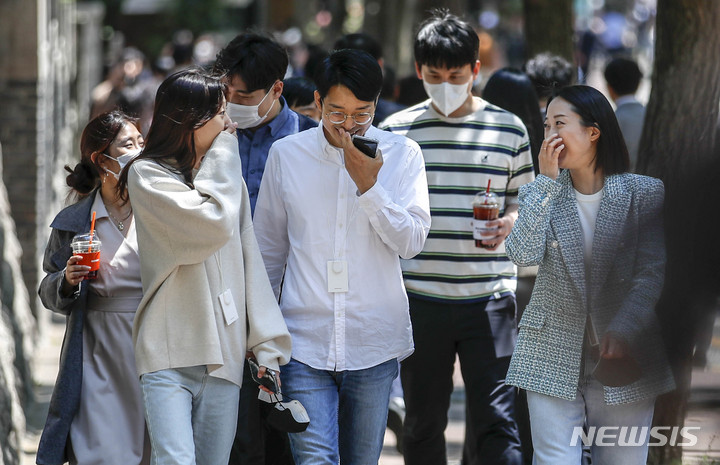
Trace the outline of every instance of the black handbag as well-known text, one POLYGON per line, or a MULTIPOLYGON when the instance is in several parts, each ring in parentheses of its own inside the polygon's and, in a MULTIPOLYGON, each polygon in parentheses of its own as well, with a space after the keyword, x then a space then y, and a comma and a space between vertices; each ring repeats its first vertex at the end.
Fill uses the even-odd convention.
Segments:
POLYGON ((588 313, 587 322, 587 327, 588 341, 592 349, 593 353, 598 361, 592 371, 592 376, 603 385, 609 387, 620 387, 629 385, 639 380, 642 375, 642 369, 635 359, 626 352, 623 357, 617 358, 604 358, 599 355, 599 342, 595 328, 591 317, 588 313))

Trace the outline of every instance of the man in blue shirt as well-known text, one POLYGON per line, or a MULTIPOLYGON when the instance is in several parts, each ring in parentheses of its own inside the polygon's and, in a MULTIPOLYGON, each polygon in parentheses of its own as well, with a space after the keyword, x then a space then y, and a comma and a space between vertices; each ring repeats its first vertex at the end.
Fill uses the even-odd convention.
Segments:
POLYGON ((247 185, 253 213, 270 146, 277 140, 289 135, 317 126, 318 123, 303 115, 298 114, 291 110, 282 96, 283 82, 288 66, 288 55, 283 47, 268 37, 253 33, 245 33, 238 36, 218 53, 214 69, 224 75, 228 86, 227 99, 227 112, 232 121, 238 123, 239 150, 242 163, 243 177, 247 185))
MULTIPOLYGON (((284 137, 313 127, 317 127, 318 123, 291 110, 282 95, 284 78, 288 68, 288 56, 284 47, 267 37, 252 32, 239 35, 217 54, 215 72, 222 74, 228 87, 227 96, 227 112, 232 121, 238 124, 237 132, 243 177, 247 185, 253 214, 270 146, 276 141, 284 137)), ((229 463, 235 465, 293 464, 287 434, 273 429, 263 420, 271 405, 258 400, 258 386, 251 378, 249 366, 246 361, 240 399, 237 431, 229 463)))

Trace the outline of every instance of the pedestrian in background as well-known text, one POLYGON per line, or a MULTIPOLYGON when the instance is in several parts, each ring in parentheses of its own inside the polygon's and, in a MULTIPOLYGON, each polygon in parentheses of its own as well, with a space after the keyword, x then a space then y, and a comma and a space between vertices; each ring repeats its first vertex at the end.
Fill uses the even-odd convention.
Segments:
MULTIPOLYGON (((588 429, 607 426, 638 429, 651 427, 655 397, 674 388, 673 378, 666 361, 654 308, 663 286, 665 255, 662 214, 664 190, 661 180, 627 173, 628 152, 610 104, 600 92, 588 86, 571 86, 563 89, 548 103, 544 142, 539 156, 540 174, 534 182, 521 188, 519 216, 507 241, 508 256, 519 266, 540 265, 532 297, 521 320, 519 337, 505 382, 526 390, 536 465, 578 465, 582 457, 582 441, 572 442, 572 437, 586 425, 588 429)), ((593 465, 639 464, 646 462, 649 434, 640 445, 620 447, 591 447, 593 465)))
MULTIPOLYGON (((317 126, 317 122, 292 110, 284 96, 284 79, 288 66, 288 56, 286 50, 271 38, 255 33, 248 32, 236 36, 218 54, 214 69, 217 74, 222 76, 227 88, 228 116, 237 126, 238 147, 242 168, 242 179, 248 185, 251 213, 253 215, 270 147, 274 142, 287 136, 317 126)), ((287 434, 274 428, 265 420, 273 405, 259 400, 257 386, 251 376, 249 366, 246 361, 240 399, 237 430, 230 459, 230 465, 293 464, 287 434)))
POLYGON ((138 155, 144 144, 137 121, 118 110, 98 115, 87 124, 81 136, 81 161, 72 169, 64 167, 69 173, 66 182, 77 201, 60 212, 51 223, 52 231, 45 253, 43 268, 46 274, 40 285, 39 294, 44 306, 67 317, 60 368, 37 453, 37 464, 58 465, 67 462, 82 465, 105 463, 150 464, 150 445, 146 429, 140 389, 137 378, 132 340, 132 324, 142 293, 137 237, 132 205, 122 201, 116 189, 118 176, 127 162, 138 155), (95 238, 101 241, 100 263, 96 278, 88 281, 90 266, 80 265, 81 256, 73 254, 70 243, 75 235, 90 232, 93 212, 95 212, 95 238))
POLYGON ((507 67, 496 71, 489 77, 482 92, 482 98, 486 101, 516 115, 521 119, 527 130, 535 174, 538 174, 538 156, 543 138, 543 119, 537 103, 538 98, 532 82, 526 74, 518 69, 507 67))
POLYGON ((401 378, 405 397, 404 454, 405 464, 443 463, 447 460, 444 433, 453 384, 451 376, 458 356, 465 386, 467 409, 466 443, 473 454, 468 463, 520 464, 522 460, 515 415, 515 389, 503 383, 516 337, 515 268, 504 253, 504 240, 512 228, 517 212, 518 187, 534 179, 529 139, 522 121, 514 115, 471 94, 471 87, 480 70, 478 36, 470 25, 445 11, 438 11, 421 25, 414 43, 416 68, 430 99, 391 116, 382 123, 382 129, 414 139, 422 149, 430 191, 432 226, 423 251, 411 260, 402 261, 403 276, 409 299, 415 350, 401 365, 401 378), (499 218, 487 222, 489 230, 477 246, 472 234, 473 200, 476 193, 488 187, 499 199, 499 218))
POLYGON ((287 72, 288 58, 286 50, 276 41, 256 33, 244 33, 236 37, 218 53, 214 69, 215 73, 222 76, 227 88, 227 111, 229 118, 239 127, 237 132, 239 152, 242 163, 242 176, 247 185, 250 198, 251 211, 254 212, 256 202, 270 147, 276 141, 286 136, 317 126, 317 122, 305 116, 292 111, 282 94, 284 85, 283 80, 287 72))
POLYGON ((616 106, 615 114, 628 150, 630 163, 629 171, 634 172, 637 164, 639 144, 642 133, 645 117, 646 109, 644 105, 636 99, 635 95, 643 76, 636 62, 628 58, 614 58, 606 67, 604 73, 610 97, 614 102, 616 106))
POLYGON ((538 105, 544 119, 547 103, 555 90, 570 85, 574 82, 574 77, 573 66, 564 58, 560 56, 545 52, 536 55, 526 62, 524 70, 534 85, 538 99, 538 105))
POLYGON ((322 116, 319 108, 315 105, 314 94, 316 87, 313 81, 304 77, 297 76, 284 79, 284 84, 283 95, 291 109, 297 113, 304 115, 318 122, 320 121, 322 116))
POLYGON ((290 338, 268 281, 252 227, 249 198, 242 177, 235 127, 225 113, 225 87, 219 79, 192 68, 169 76, 158 89, 154 116, 143 153, 123 171, 120 187, 127 187, 136 215, 142 279, 144 295, 136 315, 133 334, 136 360, 153 451, 152 465, 177 464, 198 464, 215 465, 228 463, 237 424, 238 401, 246 350, 252 351, 260 366, 260 377, 268 370, 277 371, 290 357, 290 338))

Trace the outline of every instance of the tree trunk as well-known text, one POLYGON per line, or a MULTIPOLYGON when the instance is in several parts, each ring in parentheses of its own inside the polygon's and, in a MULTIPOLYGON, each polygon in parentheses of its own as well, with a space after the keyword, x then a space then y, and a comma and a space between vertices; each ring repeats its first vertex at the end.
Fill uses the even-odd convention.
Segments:
POLYGON ((572 0, 523 0, 524 8, 524 22, 526 53, 526 60, 539 53, 548 52, 561 56, 570 62, 574 63, 573 54, 573 31, 574 21, 572 0))
MULTIPOLYGON (((683 426, 690 386, 694 343, 703 313, 712 310, 710 303, 717 294, 719 249, 713 228, 714 216, 720 197, 716 184, 720 167, 716 137, 720 91, 720 62, 717 58, 720 51, 720 2, 697 0, 658 0, 656 25, 657 35, 652 86, 639 153, 638 171, 663 179, 666 188, 665 215, 668 260, 665 285, 657 310, 664 332, 667 349, 678 386, 677 391, 657 399, 654 424, 661 426, 683 426)), ((650 463, 664 464, 680 458, 682 452, 679 447, 651 447, 650 463)))

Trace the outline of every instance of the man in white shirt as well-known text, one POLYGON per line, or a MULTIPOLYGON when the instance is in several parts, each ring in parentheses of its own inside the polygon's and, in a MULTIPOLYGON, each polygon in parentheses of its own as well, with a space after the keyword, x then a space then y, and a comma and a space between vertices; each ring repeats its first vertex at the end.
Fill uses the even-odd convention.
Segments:
POLYGON ((315 76, 317 87, 314 100, 322 112, 322 123, 316 128, 292 135, 272 144, 259 194, 254 217, 256 234, 274 290, 278 296, 285 271, 280 305, 293 339, 293 359, 282 369, 283 393, 302 402, 311 420, 307 431, 291 435, 291 446, 296 463, 377 463, 382 448, 391 382, 397 375, 397 363, 412 353, 414 345, 399 258, 411 258, 422 250, 430 227, 428 190, 422 154, 418 145, 405 137, 378 130, 371 125, 382 83, 382 74, 377 61, 364 51, 346 49, 334 52, 323 62, 315 76), (375 158, 366 155, 353 146, 351 135, 363 135, 379 141, 375 158))

